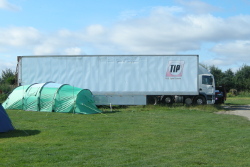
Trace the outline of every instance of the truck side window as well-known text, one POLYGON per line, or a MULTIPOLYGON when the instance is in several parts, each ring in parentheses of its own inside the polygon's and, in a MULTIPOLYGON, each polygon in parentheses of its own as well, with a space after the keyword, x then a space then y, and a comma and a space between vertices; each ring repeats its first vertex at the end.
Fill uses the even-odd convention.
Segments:
POLYGON ((213 83, 213 78, 210 76, 202 76, 202 84, 208 85, 212 85, 213 83))

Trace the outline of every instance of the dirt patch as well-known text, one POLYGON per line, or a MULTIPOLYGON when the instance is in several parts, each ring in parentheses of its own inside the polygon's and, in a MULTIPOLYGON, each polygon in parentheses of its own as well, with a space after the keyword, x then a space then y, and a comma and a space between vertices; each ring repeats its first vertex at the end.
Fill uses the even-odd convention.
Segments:
POLYGON ((247 120, 250 120, 250 105, 243 105, 239 106, 224 106, 226 107, 223 107, 229 111, 221 111, 217 113, 219 114, 225 114, 236 115, 243 116, 249 119, 247 120))

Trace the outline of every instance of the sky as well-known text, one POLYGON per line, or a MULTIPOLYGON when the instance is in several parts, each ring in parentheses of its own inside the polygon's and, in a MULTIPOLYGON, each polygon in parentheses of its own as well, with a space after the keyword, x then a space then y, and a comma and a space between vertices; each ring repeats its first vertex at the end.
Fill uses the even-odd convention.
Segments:
POLYGON ((73 0, 0 0, 0 71, 7 69, 16 70, 17 56, 38 55, 146 55, 191 54, 199 55, 200 63, 209 66, 213 65, 224 71, 230 69, 236 72, 242 65, 250 65, 250 0, 139 0, 73 0))

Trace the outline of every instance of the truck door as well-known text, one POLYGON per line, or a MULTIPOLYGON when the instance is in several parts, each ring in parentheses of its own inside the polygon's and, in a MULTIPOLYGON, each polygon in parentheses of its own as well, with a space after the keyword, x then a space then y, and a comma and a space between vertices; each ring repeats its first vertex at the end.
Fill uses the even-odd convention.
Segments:
POLYGON ((215 93, 215 88, 214 79, 212 75, 200 75, 200 81, 201 81, 199 85, 199 91, 206 94, 207 95, 214 95, 215 93))

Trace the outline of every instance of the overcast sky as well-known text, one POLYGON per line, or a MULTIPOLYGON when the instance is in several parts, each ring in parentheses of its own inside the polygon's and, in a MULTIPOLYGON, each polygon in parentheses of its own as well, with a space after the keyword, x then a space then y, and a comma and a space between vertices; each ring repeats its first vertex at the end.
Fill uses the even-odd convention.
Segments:
POLYGON ((214 65, 224 71, 230 68, 235 71, 244 64, 250 65, 250 0, 137 0, 26 0, 0 0, 0 71, 7 68, 16 69, 17 60, 17 56, 30 55, 81 55, 134 54, 196 54, 200 55, 200 62, 207 65, 214 65))

